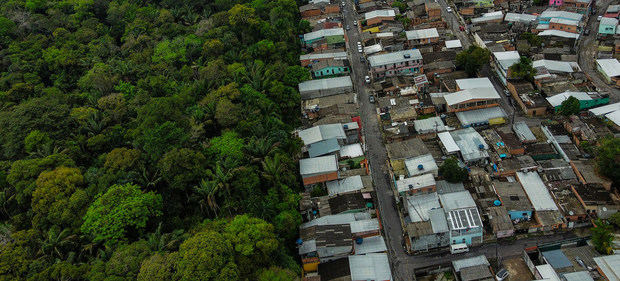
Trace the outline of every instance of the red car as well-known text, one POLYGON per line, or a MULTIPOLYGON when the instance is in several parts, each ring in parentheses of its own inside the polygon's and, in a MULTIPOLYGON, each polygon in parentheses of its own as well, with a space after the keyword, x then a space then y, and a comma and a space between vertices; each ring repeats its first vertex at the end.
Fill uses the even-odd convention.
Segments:
POLYGON ((465 27, 461 25, 462 26, 459 26, 460 31, 465 31, 465 27))

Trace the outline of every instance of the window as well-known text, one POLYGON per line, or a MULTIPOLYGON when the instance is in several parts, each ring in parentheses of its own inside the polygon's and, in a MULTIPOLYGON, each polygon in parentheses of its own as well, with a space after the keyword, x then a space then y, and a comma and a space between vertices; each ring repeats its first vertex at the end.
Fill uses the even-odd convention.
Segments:
POLYGON ((523 215, 521 216, 527 217, 528 215, 529 214, 525 212, 521 214, 523 215))

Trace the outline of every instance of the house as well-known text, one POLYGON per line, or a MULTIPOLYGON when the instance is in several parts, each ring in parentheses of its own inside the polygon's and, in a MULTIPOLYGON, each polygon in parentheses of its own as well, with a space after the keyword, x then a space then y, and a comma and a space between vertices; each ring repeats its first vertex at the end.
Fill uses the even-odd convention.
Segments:
POLYGON ((596 61, 598 70, 602 75, 606 82, 610 84, 614 84, 616 87, 620 87, 620 62, 616 59, 597 59, 596 61))
POLYGON ((504 16, 502 11, 495 11, 493 12, 489 12, 482 14, 482 16, 474 18, 471 19, 471 23, 474 24, 496 23, 499 23, 503 21, 504 16))
POLYGON ((458 147, 460 154, 462 158, 465 163, 484 161, 489 157, 488 150, 489 148, 485 141, 482 137, 475 129, 471 127, 466 128, 450 132, 452 138, 458 147))
POLYGON ((618 24, 618 19, 616 18, 603 17, 600 21, 599 24, 598 33, 601 35, 615 35, 616 31, 616 28, 618 24))
POLYGON ((411 75, 423 72, 422 63, 422 56, 419 50, 415 49, 407 50, 370 56, 368 60, 373 78, 378 79, 386 77, 401 75, 411 75))
POLYGON ((452 267, 454 271, 456 276, 460 276, 458 280, 465 281, 488 281, 495 280, 492 273, 490 269, 490 264, 485 255, 480 255, 474 257, 457 260, 452 261, 452 267))
POLYGON ((399 194, 403 195, 405 194, 414 195, 424 193, 430 193, 436 191, 436 183, 433 174, 425 174, 408 178, 400 179, 396 181, 396 188, 399 194))
POLYGON ((593 161, 581 160, 574 160, 570 162, 570 163, 573 168, 573 170, 577 176, 578 180, 583 184, 601 184, 606 190, 611 190, 612 184, 610 180, 600 177, 595 169, 595 164, 593 161))
POLYGON ((313 280, 348 280, 355 281, 378 280, 393 280, 392 278, 390 266, 387 254, 385 253, 370 253, 362 255, 353 255, 340 259, 334 260, 324 263, 318 264, 318 272, 317 279, 310 279, 313 280))
POLYGON ((444 210, 450 231, 450 245, 464 243, 468 245, 478 245, 482 243, 483 237, 483 227, 481 217, 474 201, 470 193, 467 190, 463 191, 440 194, 439 199, 444 210))
POLYGON ((511 218, 508 214, 507 209, 503 206, 495 206, 493 207, 489 207, 488 210, 489 222, 494 233, 497 238, 501 238, 510 237, 514 235, 515 229, 512 223, 511 218))
POLYGON ((618 18, 620 15, 620 5, 609 5, 604 15, 604 17, 613 18, 618 18))
POLYGON ((572 96, 579 100, 580 110, 586 109, 603 105, 609 103, 609 95, 602 95, 597 92, 572 92, 568 91, 546 98, 550 105, 554 108, 555 112, 559 111, 563 102, 572 96))
POLYGON ((304 185, 309 185, 313 184, 326 182, 332 180, 337 180, 339 175, 338 172, 338 166, 337 157, 333 155, 319 157, 300 159, 299 163, 300 165, 300 174, 302 178, 304 185))
POLYGON ((304 100, 317 98, 351 92, 353 88, 352 83, 350 76, 345 76, 341 77, 329 78, 305 81, 299 84, 298 87, 301 97, 304 100))
POLYGON ((384 21, 394 21, 396 13, 395 13, 394 9, 385 9, 381 10, 376 10, 368 12, 364 14, 364 19, 366 22, 365 26, 373 26, 381 23, 384 21))
POLYGON ((424 4, 426 13, 428 20, 433 21, 441 18, 441 6, 436 2, 426 1, 424 4))
POLYGON ((347 60, 347 52, 329 50, 331 51, 327 52, 316 52, 303 55, 300 55, 300 62, 303 67, 307 66, 313 63, 314 63, 325 60, 347 60))
POLYGON ((533 143, 537 141, 537 139, 527 124, 523 121, 518 121, 520 122, 515 122, 512 127, 513 130, 522 143, 533 143))
POLYGON ((571 20, 574 21, 579 22, 582 20, 583 16, 582 14, 565 11, 556 10, 551 8, 544 11, 538 16, 539 24, 549 24, 551 20, 551 19, 555 18, 571 20))
POLYGON ((602 276, 603 280, 610 281, 616 281, 620 280, 620 254, 616 254, 612 255, 604 256, 594 258, 597 267, 596 268, 599 274, 602 276))
POLYGON ((404 161, 405 167, 409 176, 412 177, 428 173, 432 173, 434 176, 438 176, 438 167, 432 155, 430 154, 425 154, 423 155, 407 159, 404 161))
POLYGON ((538 17, 535 15, 528 14, 522 13, 524 14, 512 13, 510 12, 505 14, 504 21, 511 23, 510 22, 516 23, 515 22, 527 24, 529 24, 535 23, 538 17))
POLYGON ((503 145, 507 148, 509 153, 514 156, 517 155, 523 155, 525 152, 525 150, 518 138, 510 129, 509 127, 505 126, 503 127, 498 127, 496 130, 501 139, 503 145))
MULTIPOLYGON (((460 90, 460 91, 444 95, 444 98, 446 102, 446 110, 449 112, 456 112, 495 107, 499 105, 499 100, 501 99, 494 87, 487 87, 481 83, 480 87, 476 87, 460 90)), ((480 81, 488 81, 488 78, 471 78, 474 79, 484 79, 480 81)))
POLYGON ((299 7, 299 10, 302 18, 305 18, 317 16, 321 15, 322 11, 320 6, 316 4, 310 3, 299 7))
POLYGON ((331 28, 327 29, 323 29, 316 31, 310 32, 303 35, 303 43, 307 46, 311 46, 315 49, 319 49, 321 50, 328 49, 332 49, 345 46, 345 36, 343 28, 331 28))
POLYGON ((346 139, 346 136, 343 125, 340 123, 336 123, 334 124, 330 124, 315 126, 298 132, 298 135, 302 140, 306 146, 331 139, 344 140, 346 139))
POLYGON ((381 236, 372 236, 374 237, 363 238, 361 244, 355 243, 354 248, 355 255, 363 255, 371 253, 387 253, 387 247, 384 238, 381 236))
POLYGON ((448 130, 448 127, 445 126, 443 120, 438 116, 428 118, 414 121, 414 127, 416 131, 419 135, 426 135, 431 134, 431 135, 448 130))
POLYGON ((407 214, 405 218, 406 226, 406 234, 409 238, 404 241, 409 252, 416 252, 427 251, 430 249, 442 247, 449 245, 449 239, 447 221, 443 210, 441 207, 437 193, 431 193, 412 196, 406 196, 404 201, 407 214))
POLYGON ((312 73, 315 78, 321 78, 335 76, 347 75, 351 72, 347 62, 346 66, 344 60, 322 60, 311 65, 312 69, 312 73))
POLYGON ((506 210, 511 220, 516 221, 522 221, 531 219, 532 217, 533 208, 522 187, 518 182, 513 182, 493 181, 493 187, 502 205, 506 210))
POLYGON ((500 80, 505 86, 509 73, 509 67, 519 62, 521 57, 517 51, 505 51, 503 52, 493 52, 493 59, 495 70, 500 78, 500 80))
POLYGON ((329 196, 333 196, 343 194, 360 191, 365 191, 371 187, 366 185, 365 186, 362 176, 358 175, 354 176, 348 177, 342 179, 330 181, 329 180, 326 184, 327 191, 329 196))
POLYGON ((560 228, 562 226, 563 222, 561 215, 558 208, 549 191, 537 172, 516 172, 517 179, 521 184, 531 203, 535 212, 534 218, 544 231, 560 228))
POLYGON ((450 132, 442 132, 438 134, 437 135, 440 141, 440 146, 444 154, 448 155, 455 154, 459 154, 457 153, 461 151, 459 147, 456 143, 450 132))
POLYGON ((439 34, 436 28, 430 28, 426 29, 423 29, 406 31, 406 38, 408 43, 410 47, 417 46, 426 45, 436 43, 439 41, 439 34))
POLYGON ((549 29, 563 31, 573 33, 579 33, 578 28, 579 22, 577 21, 567 19, 559 18, 553 18, 549 20, 549 29))
POLYGON ((302 242, 298 249, 299 254, 303 260, 309 258, 318 257, 321 263, 340 258, 348 257, 353 251, 353 237, 351 233, 351 228, 349 224, 333 224, 329 225, 317 225, 300 229, 300 238, 302 242))
POLYGON ((514 99, 525 114, 529 116, 542 116, 546 115, 547 111, 548 104, 545 98, 535 91, 531 83, 526 81, 508 81, 506 86, 509 91, 514 99))

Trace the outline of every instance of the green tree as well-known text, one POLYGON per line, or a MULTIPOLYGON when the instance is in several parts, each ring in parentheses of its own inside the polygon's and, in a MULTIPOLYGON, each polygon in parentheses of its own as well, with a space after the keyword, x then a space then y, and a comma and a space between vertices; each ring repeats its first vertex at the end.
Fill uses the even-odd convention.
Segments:
POLYGON ((177 253, 165 254, 155 253, 155 254, 144 260, 140 266, 140 270, 137 276, 137 281, 166 281, 177 280, 174 275, 175 273, 175 264, 177 257, 177 253))
POLYGON ((298 280, 298 279, 297 275, 293 272, 289 270, 280 268, 278 267, 272 267, 270 268, 262 271, 258 277, 257 281, 293 281, 298 280))
POLYGON ((489 62, 490 58, 490 51, 484 48, 472 45, 467 49, 457 54, 456 59, 456 65, 461 69, 465 70, 470 77, 475 77, 477 73, 481 68, 481 67, 489 62))
POLYGON ((145 193, 140 190, 140 187, 132 184, 112 185, 105 193, 100 195, 90 206, 84 217, 84 222, 81 227, 82 232, 91 235, 95 242, 102 241, 109 245, 113 245, 118 241, 126 238, 127 233, 137 235, 139 231, 143 230, 150 218, 156 217, 162 215, 162 197, 152 192, 145 193))
POLYGON ((82 214, 89 201, 86 192, 79 187, 84 184, 84 179, 80 171, 76 168, 58 167, 52 171, 42 172, 36 181, 36 187, 32 195, 32 210, 34 214, 33 221, 33 225, 42 229, 47 229, 50 225, 65 226, 73 226, 77 227, 82 214))
POLYGON ((180 280, 237 280, 239 275, 237 266, 234 262, 233 249, 233 245, 223 234, 210 230, 197 233, 188 239, 180 246, 177 264, 177 275, 180 280))
POLYGON ((565 116, 568 116, 576 114, 580 111, 580 103, 578 99, 572 96, 570 96, 570 97, 562 102, 558 111, 558 113, 559 113, 565 116))
POLYGON ((468 172, 467 169, 460 167, 458 162, 455 158, 451 157, 443 162, 439 168, 439 173, 443 178, 449 182, 454 183, 462 182, 466 180, 468 176, 468 172))
POLYGON ((526 40, 530 45, 535 47, 539 47, 542 45, 543 41, 543 39, 539 36, 530 32, 525 32, 520 35, 520 38, 526 40))
POLYGON ((595 221, 595 227, 591 228, 592 238, 592 242, 598 252, 602 254, 607 255, 612 253, 612 247, 611 247, 613 239, 613 235, 612 231, 613 229, 607 222, 600 220, 595 221))
POLYGON ((599 172, 606 177, 612 180, 615 185, 620 184, 620 139, 616 138, 608 138, 601 140, 600 146, 598 147, 596 159, 596 167, 599 172))
POLYGON ((95 261, 90 270, 87 276, 89 280, 103 281, 112 280, 126 281, 135 280, 140 272, 143 261, 152 254, 146 242, 142 240, 129 244, 125 244, 121 245, 115 249, 108 261, 95 261))
POLYGON ((620 212, 617 212, 613 214, 608 220, 611 224, 615 225, 616 228, 620 228, 620 212))
POLYGON ((524 56, 521 56, 519 62, 514 64, 509 67, 508 74, 510 78, 517 79, 523 79, 529 81, 533 81, 533 78, 537 71, 532 67, 532 60, 524 56))

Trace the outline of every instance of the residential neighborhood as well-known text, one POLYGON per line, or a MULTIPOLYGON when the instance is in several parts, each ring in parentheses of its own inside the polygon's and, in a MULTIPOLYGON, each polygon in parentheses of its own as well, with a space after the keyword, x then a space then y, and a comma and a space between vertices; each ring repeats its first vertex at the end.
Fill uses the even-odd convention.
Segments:
POLYGON ((303 220, 296 243, 302 265, 302 280, 620 280, 620 233, 614 223, 620 217, 620 192, 617 174, 603 168, 603 156, 616 163, 620 158, 618 146, 607 148, 620 137, 620 4, 616 1, 573 0, 527 1, 434 0, 388 1, 356 0, 315 0, 299 9, 303 18, 314 30, 301 36, 302 53, 300 63, 312 73, 312 79, 299 84, 303 125, 293 133, 303 141, 299 170, 304 186, 299 207, 303 220))

